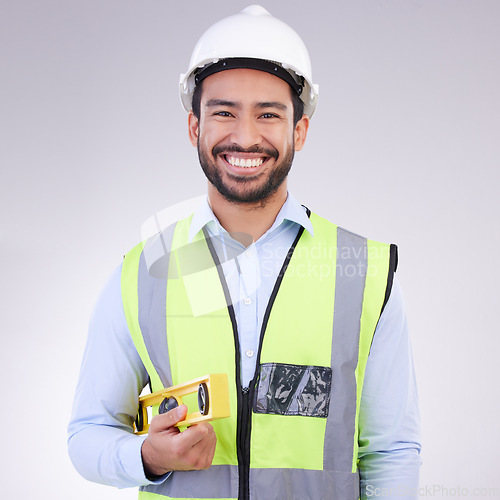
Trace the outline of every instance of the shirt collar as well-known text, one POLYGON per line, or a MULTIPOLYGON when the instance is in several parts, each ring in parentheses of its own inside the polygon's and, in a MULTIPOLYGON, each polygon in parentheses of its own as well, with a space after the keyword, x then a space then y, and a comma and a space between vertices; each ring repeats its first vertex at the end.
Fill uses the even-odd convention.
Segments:
MULTIPOLYGON (((308 216, 304 207, 298 203, 291 193, 288 193, 287 198, 270 229, 266 233, 266 235, 278 227, 286 220, 299 224, 313 236, 314 236, 313 226, 308 216)), ((191 242, 197 234, 201 231, 203 227, 208 226, 212 233, 219 234, 222 232, 226 232, 215 216, 208 202, 208 197, 203 200, 196 210, 193 215, 189 230, 189 242, 191 242)))
POLYGON ((313 236, 314 236, 313 226, 307 214, 305 207, 300 204, 291 193, 288 193, 287 199, 282 207, 269 231, 270 232, 279 226, 285 219, 295 223, 299 224, 313 236))
POLYGON ((206 197, 194 212, 190 226, 188 238, 190 244, 194 238, 206 225, 210 224, 214 227, 219 227, 220 231, 225 231, 220 225, 213 212, 208 202, 208 197, 206 197))

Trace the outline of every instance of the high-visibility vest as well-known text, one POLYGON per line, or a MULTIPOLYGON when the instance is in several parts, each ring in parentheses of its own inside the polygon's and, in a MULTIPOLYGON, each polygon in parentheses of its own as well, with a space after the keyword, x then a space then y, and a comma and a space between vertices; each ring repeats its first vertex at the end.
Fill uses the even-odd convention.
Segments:
POLYGON ((217 436, 217 444, 212 467, 201 471, 175 472, 162 484, 140 487, 140 499, 193 498, 288 500, 355 499, 359 498, 359 478, 357 468, 359 409, 366 365, 376 325, 389 296, 397 260, 397 247, 366 239, 338 227, 314 214, 310 214, 314 236, 301 228, 285 259, 265 312, 261 334, 255 376, 248 390, 241 385, 238 327, 228 290, 214 244, 202 230, 189 244, 188 235, 191 217, 179 222, 129 252, 125 257, 122 270, 122 297, 127 322, 137 350, 149 374, 153 392, 212 373, 228 373, 231 417, 212 422, 217 436))

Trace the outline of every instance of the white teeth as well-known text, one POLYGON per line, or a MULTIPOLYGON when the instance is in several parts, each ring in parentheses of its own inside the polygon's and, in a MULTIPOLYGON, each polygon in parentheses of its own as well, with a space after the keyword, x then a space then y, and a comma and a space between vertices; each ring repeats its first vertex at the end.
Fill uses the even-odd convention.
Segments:
POLYGON ((255 167, 259 166, 263 163, 264 159, 262 158, 247 159, 230 156, 226 156, 226 159, 231 165, 246 168, 255 167))

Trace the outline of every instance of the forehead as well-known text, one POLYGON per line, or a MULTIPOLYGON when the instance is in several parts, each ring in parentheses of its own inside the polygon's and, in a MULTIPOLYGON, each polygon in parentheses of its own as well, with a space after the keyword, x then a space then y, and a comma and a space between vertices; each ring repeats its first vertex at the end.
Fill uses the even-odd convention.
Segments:
POLYGON ((250 69, 232 69, 222 71, 209 76, 203 82, 202 96, 201 99, 203 103, 213 99, 221 99, 241 103, 256 104, 262 102, 279 102, 291 108, 291 88, 286 82, 279 78, 268 73, 262 71, 250 69))

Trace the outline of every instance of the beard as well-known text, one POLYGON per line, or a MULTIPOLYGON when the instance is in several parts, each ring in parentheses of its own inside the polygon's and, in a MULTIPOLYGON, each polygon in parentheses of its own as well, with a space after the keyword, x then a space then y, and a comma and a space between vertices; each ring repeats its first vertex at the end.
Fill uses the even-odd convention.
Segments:
POLYGON ((198 140, 198 158, 203 171, 208 180, 227 201, 235 203, 253 204, 258 203, 263 203, 275 193, 285 180, 292 166, 295 151, 292 144, 280 162, 277 149, 267 149, 255 147, 246 150, 237 146, 215 146, 212 150, 212 158, 202 150, 198 140), (220 170, 212 159, 217 157, 221 152, 228 153, 232 152, 247 153, 261 153, 275 159, 275 164, 271 172, 263 172, 254 176, 235 176, 226 172, 229 181, 224 180, 220 170))

